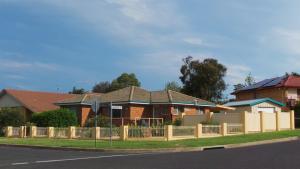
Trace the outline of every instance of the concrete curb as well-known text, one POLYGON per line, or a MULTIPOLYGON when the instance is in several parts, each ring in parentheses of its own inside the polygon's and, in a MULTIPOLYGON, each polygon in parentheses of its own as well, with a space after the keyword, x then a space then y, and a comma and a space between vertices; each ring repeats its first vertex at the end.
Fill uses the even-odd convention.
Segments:
POLYGON ((0 144, 0 147, 19 147, 26 148, 43 149, 54 150, 75 151, 79 151, 100 152, 121 153, 167 153, 184 152, 188 152, 203 151, 213 149, 219 149, 223 148, 227 149, 238 148, 249 147, 253 146, 271 144, 276 143, 287 142, 291 141, 300 140, 300 138, 298 137, 289 137, 287 138, 277 139, 260 141, 245 143, 236 144, 222 145, 211 146, 201 147, 196 147, 176 148, 170 148, 150 149, 102 149, 82 148, 62 147, 54 147, 40 146, 22 145, 2 144, 0 144))

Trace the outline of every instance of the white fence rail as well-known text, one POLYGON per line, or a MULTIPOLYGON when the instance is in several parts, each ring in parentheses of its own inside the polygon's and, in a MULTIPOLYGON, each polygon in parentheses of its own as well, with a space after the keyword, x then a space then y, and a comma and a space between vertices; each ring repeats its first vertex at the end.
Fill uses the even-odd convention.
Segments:
POLYGON ((239 134, 243 133, 243 124, 235 123, 230 123, 232 124, 227 124, 227 133, 230 134, 239 134))
MULTIPOLYGON (((106 127, 108 128, 105 128, 101 127, 100 130, 100 138, 103 139, 109 139, 110 137, 110 128, 106 127)), ((111 132, 112 138, 113 139, 120 139, 120 127, 113 127, 111 132)))
POLYGON ((173 126, 173 136, 175 137, 180 136, 178 137, 187 136, 195 136, 195 128, 197 127, 193 126, 173 126))
POLYGON ((202 125, 202 133, 205 134, 220 134, 221 132, 221 125, 202 125))
POLYGON ((44 127, 37 127, 36 130, 36 137, 47 137, 48 135, 48 128, 44 127))
POLYGON ((159 126, 155 127, 129 127, 128 130, 128 138, 137 138, 135 139, 143 138, 160 137, 164 137, 164 134, 165 130, 163 126, 159 126))

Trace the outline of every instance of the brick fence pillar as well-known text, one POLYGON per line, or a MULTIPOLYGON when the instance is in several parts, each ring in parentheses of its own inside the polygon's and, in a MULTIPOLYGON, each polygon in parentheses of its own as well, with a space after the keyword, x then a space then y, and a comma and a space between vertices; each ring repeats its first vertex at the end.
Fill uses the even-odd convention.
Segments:
POLYGON ((280 131, 280 112, 276 112, 276 131, 280 131))
POLYGON ((30 137, 33 137, 31 138, 36 137, 37 131, 37 127, 35 126, 30 126, 30 137))
POLYGON ((295 121, 294 110, 291 110, 290 113, 290 126, 291 130, 294 130, 295 128, 295 121))
POLYGON ((198 124, 196 125, 195 134, 196 139, 197 138, 201 138, 202 136, 202 124, 198 124))
POLYGON ((120 129, 121 130, 120 133, 120 138, 123 142, 124 141, 128 139, 128 126, 121 126, 120 129))
POLYGON ((5 136, 7 137, 11 137, 12 135, 13 130, 12 126, 7 126, 5 129, 5 136))
POLYGON ((69 128, 68 137, 70 139, 75 138, 76 134, 75 136, 76 132, 75 134, 76 131, 76 128, 74 126, 70 126, 69 128))
POLYGON ((221 128, 221 134, 222 136, 226 136, 227 134, 227 123, 222 123, 221 128))
POLYGON ((47 131, 48 138, 53 138, 54 136, 54 127, 49 127, 48 126, 47 131))
POLYGON ((172 140, 173 134, 173 126, 172 125, 169 125, 165 126, 165 139, 168 141, 172 140))
POLYGON ((265 132, 265 113, 263 112, 259 112, 260 114, 260 128, 261 130, 259 131, 264 132, 265 132))
POLYGON ((242 116, 242 120, 243 130, 244 134, 247 134, 248 132, 248 112, 246 111, 244 112, 243 112, 242 116))

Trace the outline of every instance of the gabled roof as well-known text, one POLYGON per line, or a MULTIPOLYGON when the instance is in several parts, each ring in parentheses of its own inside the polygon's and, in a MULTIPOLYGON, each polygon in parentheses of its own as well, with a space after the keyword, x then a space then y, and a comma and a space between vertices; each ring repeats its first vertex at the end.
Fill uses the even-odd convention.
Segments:
POLYGON ((249 86, 247 86, 239 90, 232 93, 233 94, 245 91, 257 90, 266 88, 275 87, 295 87, 300 88, 300 77, 298 76, 288 75, 284 75, 286 76, 277 77, 269 79, 266 79, 249 86))
POLYGON ((87 93, 85 94, 81 94, 76 96, 69 99, 61 100, 59 102, 55 102, 55 104, 64 105, 85 105, 83 104, 89 105, 94 101, 98 99, 99 99, 102 94, 100 93, 87 93))
POLYGON ((246 106, 253 106, 261 103, 266 102, 272 103, 282 107, 285 106, 283 103, 277 101, 270 98, 264 98, 260 99, 256 99, 250 100, 238 101, 230 102, 223 105, 226 106, 233 107, 246 106))
MULTIPOLYGON (((197 98, 190 96, 177 92, 169 90, 167 91, 148 91, 139 87, 133 86, 129 86, 131 87, 128 87, 111 92, 104 94, 99 95, 97 99, 99 99, 99 102, 103 103, 107 103, 111 102, 116 103, 128 103, 149 104, 185 104, 203 106, 215 106, 215 104, 214 103, 197 98)), ((59 104, 57 105, 76 103, 71 100, 65 100, 56 104, 59 104)), ((78 96, 80 97, 74 100, 81 100, 82 96, 78 96)), ((80 101, 82 102, 79 103, 85 104, 89 104, 90 103, 80 101)))
POLYGON ((33 112, 40 112, 58 109, 59 107, 54 104, 54 103, 59 101, 76 97, 77 95, 72 94, 56 93, 45 92, 31 91, 19 90, 9 89, 5 89, 1 91, 0 97, 1 97, 6 94, 11 96, 12 97, 26 108, 33 112))

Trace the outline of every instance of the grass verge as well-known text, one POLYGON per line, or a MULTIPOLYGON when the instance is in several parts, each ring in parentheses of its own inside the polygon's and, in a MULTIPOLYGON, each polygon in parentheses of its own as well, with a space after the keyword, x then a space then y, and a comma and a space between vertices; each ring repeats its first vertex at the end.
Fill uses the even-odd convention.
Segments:
MULTIPOLYGON (((209 146, 222 145, 245 143, 257 141, 268 140, 300 136, 300 130, 294 130, 292 131, 286 131, 272 132, 252 134, 221 137, 196 139, 185 140, 169 141, 170 142, 164 141, 113 141, 113 145, 111 147, 108 141, 104 141, 100 140, 97 141, 97 148, 102 149, 148 149, 171 148, 199 147, 209 146)), ((80 140, 58 139, 34 138, 28 138, 24 139, 18 138, 8 138, 0 137, 0 144, 23 145, 39 146, 54 147, 61 147, 84 148, 94 148, 94 140, 80 140)))

